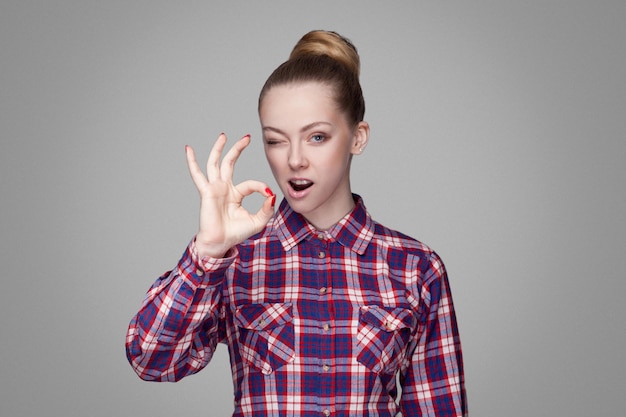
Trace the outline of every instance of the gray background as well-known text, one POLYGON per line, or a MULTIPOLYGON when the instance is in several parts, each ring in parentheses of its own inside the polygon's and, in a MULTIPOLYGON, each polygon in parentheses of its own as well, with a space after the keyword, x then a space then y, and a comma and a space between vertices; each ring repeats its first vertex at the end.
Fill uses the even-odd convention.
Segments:
POLYGON ((2 281, 0 292, 0 416, 227 416, 232 409, 232 388, 224 346, 206 370, 175 385, 140 382, 124 359, 124 331, 152 281, 176 262, 197 227, 198 198, 185 166, 184 144, 192 144, 204 160, 218 132, 225 131, 234 139, 251 132, 254 142, 238 164, 237 179, 256 178, 274 184, 260 147, 256 102, 261 85, 302 34, 314 28, 334 29, 351 38, 360 50, 368 120, 372 127, 370 145, 353 165, 353 185, 377 220, 422 240, 440 253, 449 269, 463 343, 471 414, 475 416, 617 416, 626 410, 625 306, 626 181, 626 2, 620 1, 271 2, 3 1, 0 6, 0 221, 2 281))

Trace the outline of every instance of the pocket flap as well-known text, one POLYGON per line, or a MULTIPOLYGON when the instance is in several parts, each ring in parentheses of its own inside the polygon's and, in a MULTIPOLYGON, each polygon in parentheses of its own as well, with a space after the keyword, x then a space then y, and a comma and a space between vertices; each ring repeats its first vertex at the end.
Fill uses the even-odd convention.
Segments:
POLYGON ((417 320, 412 310, 404 308, 395 308, 370 305, 370 306, 361 306, 359 320, 364 323, 366 323, 389 332, 405 328, 413 328, 416 326, 417 320))
POLYGON ((292 303, 262 303, 260 304, 253 304, 240 306, 236 309, 235 316, 235 323, 240 327, 252 330, 268 330, 285 324, 292 321, 292 303))

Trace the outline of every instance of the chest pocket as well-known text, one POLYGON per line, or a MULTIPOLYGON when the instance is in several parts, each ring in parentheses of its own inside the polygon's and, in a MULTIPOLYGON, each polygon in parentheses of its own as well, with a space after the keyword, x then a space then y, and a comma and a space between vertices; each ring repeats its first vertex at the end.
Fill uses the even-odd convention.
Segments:
POLYGON ((239 330, 240 354, 245 362, 265 374, 269 374, 295 358, 294 342, 295 338, 292 316, 292 305, 288 303, 265 303, 244 305, 237 308, 234 318, 239 330))
POLYGON ((371 305, 360 307, 359 316, 358 331, 356 341, 356 348, 357 360, 368 368, 377 373, 393 374, 407 356, 407 346, 411 336, 417 325, 417 319, 412 310, 404 308, 391 308, 371 305))

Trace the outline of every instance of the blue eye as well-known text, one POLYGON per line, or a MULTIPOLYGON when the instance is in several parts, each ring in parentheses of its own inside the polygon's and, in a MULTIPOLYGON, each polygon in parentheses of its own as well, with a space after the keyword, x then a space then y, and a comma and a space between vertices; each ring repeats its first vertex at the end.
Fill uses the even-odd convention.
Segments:
POLYGON ((325 136, 320 134, 316 134, 311 137, 311 141, 315 143, 319 143, 323 142, 326 138, 325 136))

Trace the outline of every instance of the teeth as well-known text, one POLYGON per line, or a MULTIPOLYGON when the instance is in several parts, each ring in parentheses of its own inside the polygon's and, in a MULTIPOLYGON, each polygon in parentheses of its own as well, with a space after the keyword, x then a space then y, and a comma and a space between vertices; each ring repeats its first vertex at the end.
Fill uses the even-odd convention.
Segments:
POLYGON ((299 191, 301 191, 306 189, 313 185, 313 182, 306 180, 299 179, 297 180, 291 180, 290 183, 294 190, 299 191))

